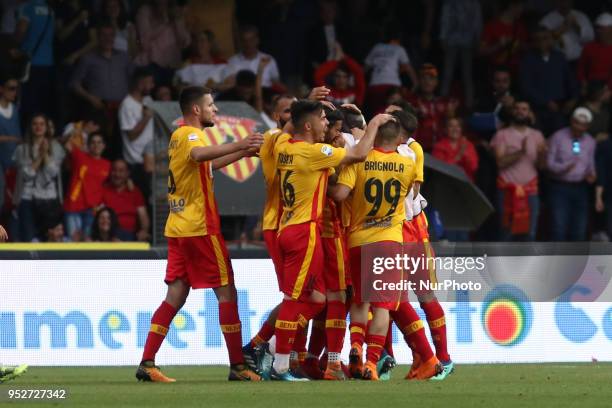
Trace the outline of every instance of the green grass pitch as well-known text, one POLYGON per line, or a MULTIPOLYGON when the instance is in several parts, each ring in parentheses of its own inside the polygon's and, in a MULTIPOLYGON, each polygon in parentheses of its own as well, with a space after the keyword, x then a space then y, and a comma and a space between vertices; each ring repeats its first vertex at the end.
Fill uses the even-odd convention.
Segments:
POLYGON ((164 372, 178 380, 175 384, 138 383, 134 377, 134 367, 75 368, 61 367, 31 367, 26 375, 16 380, 0 385, 0 406, 33 407, 53 406, 58 407, 171 407, 175 408, 190 407, 292 408, 297 407, 319 408, 328 407, 372 408, 403 407, 485 407, 489 408, 508 407, 578 407, 582 408, 601 407, 612 407, 612 363, 592 364, 522 364, 458 365, 454 373, 444 382, 409 382, 402 379, 409 367, 403 366, 396 367, 392 381, 373 383, 363 381, 290 383, 267 382, 257 383, 226 382, 227 368, 215 366, 164 367, 164 372), (8 389, 48 388, 50 387, 69 388, 67 400, 50 402, 34 401, 7 401, 8 389))

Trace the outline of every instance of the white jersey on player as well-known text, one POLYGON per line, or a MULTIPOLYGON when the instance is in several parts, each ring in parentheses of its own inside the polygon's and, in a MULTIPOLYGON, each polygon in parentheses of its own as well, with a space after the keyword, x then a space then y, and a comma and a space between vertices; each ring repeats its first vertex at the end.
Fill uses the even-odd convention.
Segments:
MULTIPOLYGON (((427 205, 426 199, 419 193, 415 199, 414 195, 414 191, 415 190, 411 189, 405 200, 405 205, 406 219, 411 220, 425 209, 427 205)), ((399 145, 397 149, 398 153, 402 156, 406 157, 410 157, 416 164, 416 155, 414 151, 408 146, 415 141, 413 138, 409 138, 406 143, 399 145)))

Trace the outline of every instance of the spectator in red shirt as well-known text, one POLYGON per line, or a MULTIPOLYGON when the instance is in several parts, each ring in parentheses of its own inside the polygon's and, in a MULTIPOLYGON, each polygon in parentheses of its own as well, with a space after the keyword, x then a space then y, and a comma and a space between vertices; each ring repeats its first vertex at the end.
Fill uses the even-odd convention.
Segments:
POLYGON ((487 22, 484 27, 481 38, 480 53, 488 59, 491 66, 506 65, 510 67, 513 73, 517 72, 520 54, 522 49, 526 44, 528 39, 528 32, 524 24, 521 19, 524 7, 524 0, 505 0, 501 14, 496 18, 487 22))
POLYGON ((423 64, 419 73, 419 89, 417 94, 409 97, 408 101, 417 109, 419 122, 419 126, 415 134, 415 138, 422 146, 424 150, 429 152, 438 139, 444 136, 445 124, 448 117, 454 117, 458 106, 458 100, 451 98, 436 96, 436 92, 439 82, 437 68, 431 64, 423 64))
POLYGON ((347 55, 344 54, 341 47, 337 43, 336 58, 322 63, 317 69, 314 74, 315 86, 328 86, 330 90, 328 98, 333 104, 340 105, 349 103, 362 106, 365 90, 365 76, 362 68, 357 62, 347 55), (333 76, 332 81, 327 80, 333 76))
POLYGON ((106 147, 102 134, 97 133, 90 136, 87 141, 88 152, 83 152, 78 145, 73 144, 73 138, 69 138, 65 146, 70 155, 71 173, 70 185, 64 202, 65 220, 68 236, 75 242, 81 241, 90 234, 94 215, 92 210, 101 204, 103 184, 110 172, 110 162, 101 157, 106 147))
POLYGON ((463 124, 460 118, 450 118, 447 122, 447 137, 442 139, 435 144, 433 150, 433 156, 447 163, 456 165, 462 168, 470 179, 474 182, 474 175, 478 167, 478 157, 474 145, 462 134, 463 124))
POLYGON ((130 174, 127 163, 120 159, 113 162, 109 182, 104 186, 102 198, 102 203, 107 207, 112 208, 118 217, 119 227, 117 233, 117 237, 122 241, 149 241, 149 230, 150 222, 142 193, 129 179, 130 174))
POLYGON ((586 85, 588 81, 597 80, 605 80, 612 89, 612 14, 608 13, 603 13, 597 17, 595 23, 598 36, 598 40, 589 43, 584 46, 582 53, 578 62, 577 72, 577 76, 583 88, 586 89, 586 85))

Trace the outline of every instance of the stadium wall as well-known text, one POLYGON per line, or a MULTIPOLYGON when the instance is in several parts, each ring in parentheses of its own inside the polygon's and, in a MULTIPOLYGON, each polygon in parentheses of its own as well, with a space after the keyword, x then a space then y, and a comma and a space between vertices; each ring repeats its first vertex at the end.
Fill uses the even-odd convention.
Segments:
MULTIPOLYGON (((165 295, 164 274, 166 261, 162 259, 84 259, 17 260, 0 259, 0 299, 0 361, 5 364, 23 363, 48 366, 134 365, 138 363, 149 327, 150 317, 165 295)), ((612 361, 612 302, 532 302, 527 299, 512 305, 504 299, 497 299, 493 290, 484 301, 470 301, 468 292, 455 293, 455 301, 444 302, 451 356, 457 363, 577 362, 593 360, 612 361)), ((222 336, 218 326, 217 305, 213 291, 198 290, 192 292, 183 310, 175 319, 166 341, 159 352, 157 362, 162 365, 186 365, 227 364, 227 359, 222 336)), ((243 340, 247 341, 257 330, 267 314, 280 299, 270 259, 234 259, 233 264, 239 296, 240 315, 243 323, 243 340)), ((409 363, 410 353, 396 329, 394 336, 395 354, 400 363, 409 363)))

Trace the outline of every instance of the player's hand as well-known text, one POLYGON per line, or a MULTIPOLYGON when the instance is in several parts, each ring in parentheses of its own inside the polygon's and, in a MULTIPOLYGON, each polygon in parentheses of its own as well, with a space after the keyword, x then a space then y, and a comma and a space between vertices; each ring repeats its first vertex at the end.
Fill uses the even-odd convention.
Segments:
POLYGON ((382 114, 378 114, 373 118, 371 120, 369 124, 369 125, 376 126, 381 126, 389 121, 396 121, 396 120, 393 115, 383 113, 382 114))
POLYGON ((346 103, 347 104, 342 104, 341 107, 348 109, 356 113, 361 114, 362 114, 361 110, 354 104, 346 103))
POLYGON ((240 141, 242 149, 243 150, 249 151, 251 149, 255 149, 258 151, 264 140, 263 135, 260 133, 254 133, 240 141))
POLYGON ((4 242, 8 240, 8 235, 5 229, 0 225, 0 242, 4 242))
POLYGON ((332 102, 323 100, 322 99, 321 104, 322 104, 328 108, 332 110, 336 110, 336 108, 335 106, 332 102))
POLYGON ((329 95, 330 91, 330 89, 324 86, 319 86, 321 87, 317 87, 313 88, 307 98, 307 99, 315 101, 319 101, 323 100, 329 95))

